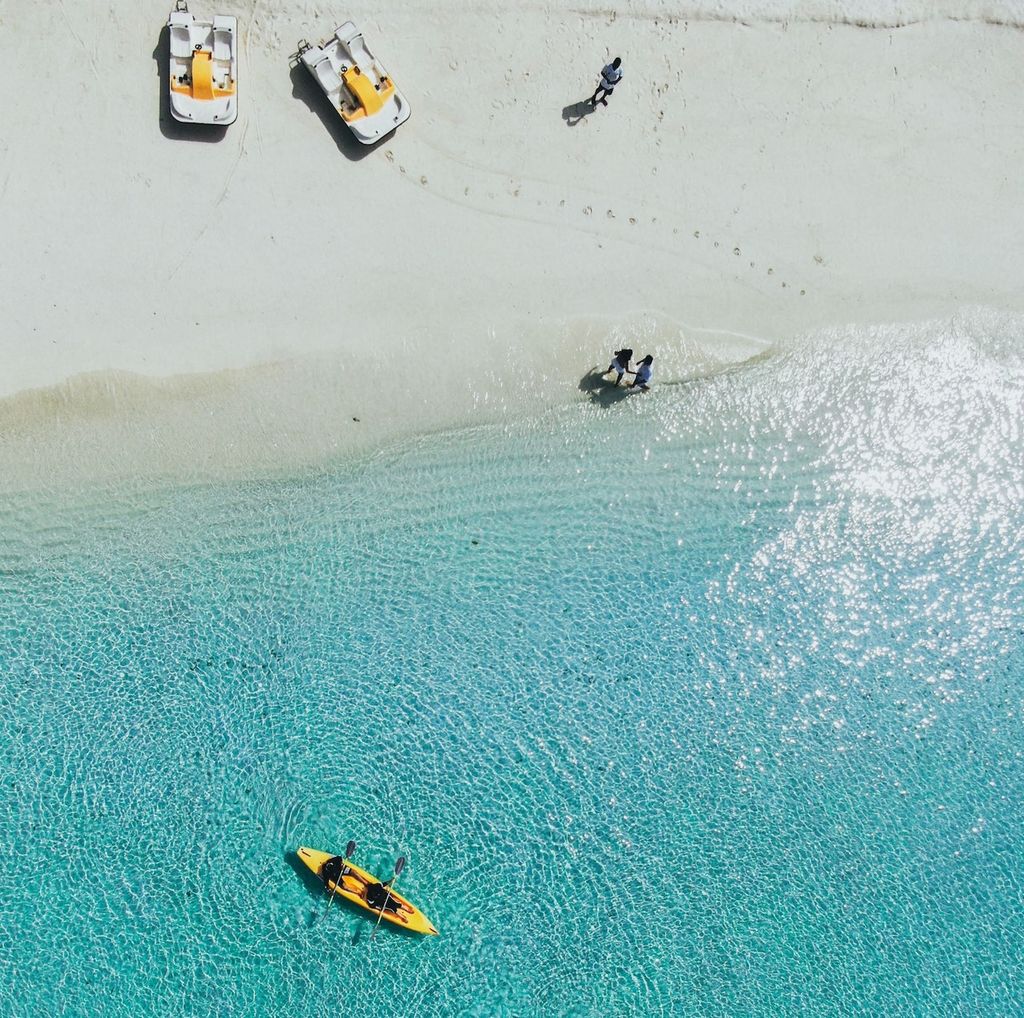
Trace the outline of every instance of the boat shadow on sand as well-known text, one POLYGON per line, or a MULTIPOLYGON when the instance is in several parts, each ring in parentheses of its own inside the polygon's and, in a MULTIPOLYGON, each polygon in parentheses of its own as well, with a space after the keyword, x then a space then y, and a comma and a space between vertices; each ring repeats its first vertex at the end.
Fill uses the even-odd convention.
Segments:
MULTIPOLYGON (((310 895, 322 903, 323 912, 314 912, 309 927, 315 927, 320 923, 327 910, 327 903, 330 896, 325 890, 325 886, 321 879, 308 868, 294 851, 285 851, 283 855, 285 860, 298 876, 310 895)), ((353 926, 351 943, 354 947, 365 938, 371 936, 376 919, 373 915, 339 895, 335 895, 330 908, 339 907, 351 918, 361 920, 353 926)), ((392 923, 380 923, 387 928, 387 932, 418 940, 422 939, 420 934, 403 928, 392 923)))
MULTIPOLYGON (((303 102, 311 112, 317 116, 334 141, 339 151, 350 161, 359 161, 375 150, 381 142, 391 137, 390 133, 371 145, 362 145, 346 126, 327 98, 300 61, 290 64, 290 77, 292 84, 292 95, 303 102)), ((296 59, 293 53, 292 62, 296 59)))
POLYGON ((170 111, 169 65, 170 61, 169 48, 170 35, 168 26, 164 25, 160 33, 156 47, 152 55, 158 69, 159 85, 159 126, 161 132, 167 139, 211 143, 220 141, 225 137, 229 125, 211 125, 183 123, 175 120, 170 111))

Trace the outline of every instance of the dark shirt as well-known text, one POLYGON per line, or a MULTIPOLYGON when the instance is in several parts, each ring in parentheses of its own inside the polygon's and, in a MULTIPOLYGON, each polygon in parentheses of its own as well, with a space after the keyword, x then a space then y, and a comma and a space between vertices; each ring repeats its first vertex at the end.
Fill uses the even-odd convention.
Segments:
POLYGON ((389 890, 384 884, 378 883, 369 883, 366 888, 366 901, 373 909, 382 910, 397 911, 399 903, 393 896, 389 896, 389 890))

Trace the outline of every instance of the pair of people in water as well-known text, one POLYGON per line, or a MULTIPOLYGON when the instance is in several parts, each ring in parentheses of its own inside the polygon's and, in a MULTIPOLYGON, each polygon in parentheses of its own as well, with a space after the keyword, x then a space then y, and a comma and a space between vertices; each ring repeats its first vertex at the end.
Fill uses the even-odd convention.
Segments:
POLYGON ((648 354, 638 363, 636 369, 630 368, 630 362, 633 357, 633 349, 625 348, 614 352, 612 361, 604 374, 616 373, 616 387, 620 383, 624 374, 631 373, 635 376, 633 381, 627 385, 631 388, 635 387, 648 392, 652 373, 653 356, 648 354))

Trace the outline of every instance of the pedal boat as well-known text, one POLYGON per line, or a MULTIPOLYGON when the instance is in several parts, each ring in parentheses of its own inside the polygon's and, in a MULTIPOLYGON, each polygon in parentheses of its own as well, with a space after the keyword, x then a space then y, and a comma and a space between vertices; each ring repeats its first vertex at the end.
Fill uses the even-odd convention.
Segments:
POLYGON ((178 122, 227 126, 237 118, 237 19, 233 16, 216 15, 210 20, 200 20, 190 13, 184 0, 178 0, 176 9, 169 14, 169 90, 170 112, 178 122))
POLYGON ((329 853, 301 846, 296 853, 302 862, 323 881, 328 892, 333 892, 337 886, 337 895, 394 925, 426 935, 437 935, 438 931, 424 914, 402 895, 396 891, 391 891, 390 897, 397 908, 393 911, 390 905, 383 911, 370 905, 367 899, 367 888, 372 884, 380 883, 376 877, 347 860, 343 860, 329 853), (337 884, 324 871, 325 864, 335 859, 337 870, 341 875, 341 881, 337 884))
POLYGON ((346 125, 363 145, 376 143, 407 120, 411 114, 409 105, 379 61, 374 57, 354 23, 350 21, 340 26, 330 39, 315 46, 304 40, 299 43, 298 56, 314 78, 346 125))

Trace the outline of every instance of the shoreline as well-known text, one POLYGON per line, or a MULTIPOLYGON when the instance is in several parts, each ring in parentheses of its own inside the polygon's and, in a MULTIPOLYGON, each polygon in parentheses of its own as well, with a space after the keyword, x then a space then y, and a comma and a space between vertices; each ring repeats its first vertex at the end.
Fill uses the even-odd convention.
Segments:
POLYGON ((354 377, 348 360, 335 354, 308 355, 249 367, 157 377, 122 371, 93 372, 0 399, 0 471, 10 492, 103 486, 125 480, 191 483, 273 475, 324 466, 340 458, 367 453, 404 439, 536 414, 586 399, 596 357, 629 338, 655 351, 663 379, 708 376, 762 354, 769 346, 752 337, 713 335, 693 340, 664 315, 637 315, 616 322, 592 317, 541 325, 519 335, 515 346, 506 343, 501 357, 481 347, 460 371, 434 373, 397 352, 380 361, 378 379, 354 377), (537 366, 535 371, 523 368, 524 359, 537 366))
POLYGON ((49 90, 25 96, 4 115, 8 144, 0 149, 0 231, 19 240, 0 251, 0 273, 11 283, 0 296, 2 464, 13 484, 18 461, 43 475, 47 456, 73 460, 75 420, 108 421, 92 437, 104 463, 145 459, 139 427, 179 425, 184 444, 168 458, 185 466, 238 456, 231 422, 302 463, 395 436, 551 406, 640 319, 668 323, 655 352, 669 373, 739 362, 753 353, 843 323, 927 320, 974 306, 1024 313, 1017 269, 1024 256, 1024 119, 1018 91, 1024 32, 995 23, 1013 10, 1000 4, 904 4, 908 27, 854 27, 888 11, 861 4, 695 3, 691 20, 657 0, 630 11, 525 9, 513 34, 485 3, 460 13, 454 34, 413 4, 379 19, 369 7, 350 11, 408 97, 413 118, 372 151, 356 151, 304 69, 287 66, 297 39, 327 35, 333 26, 293 0, 268 13, 254 0, 236 0, 242 42, 238 122, 217 136, 171 128, 166 110, 165 3, 118 12, 114 24, 90 2, 63 13, 38 5, 7 16, 0 65, 18 81, 34 73, 25 39, 71 35, 76 56, 54 70, 54 87, 81 97, 74 116, 53 133, 49 90), (621 52, 626 78, 607 107, 572 122, 602 60, 621 52), (115 160, 99 138, 129 137, 130 147, 115 160), (122 57, 100 68, 93 54, 109 50, 113 31, 122 57), (365 437, 348 436, 334 421, 355 416, 365 437))
POLYGON ((26 496, 151 487, 287 478, 324 470, 415 438, 536 418, 579 404, 590 404, 615 413, 617 402, 597 380, 604 363, 586 363, 588 354, 628 342, 655 355, 656 375, 649 400, 684 383, 707 381, 721 374, 815 348, 837 357, 876 347, 879 336, 917 336, 916 343, 975 342, 1017 345, 1024 332, 1024 315, 989 307, 965 307, 951 316, 845 324, 817 330, 776 343, 683 326, 652 313, 613 322, 595 317, 560 323, 557 336, 538 328, 498 361, 485 350, 465 375, 447 374, 432 380, 406 358, 395 355, 391 385, 352 384, 346 361, 335 356, 303 357, 245 368, 153 378, 128 372, 96 372, 0 399, 0 470, 8 496, 26 496), (539 355, 553 347, 559 355, 534 375, 522 371, 523 350, 539 355))

